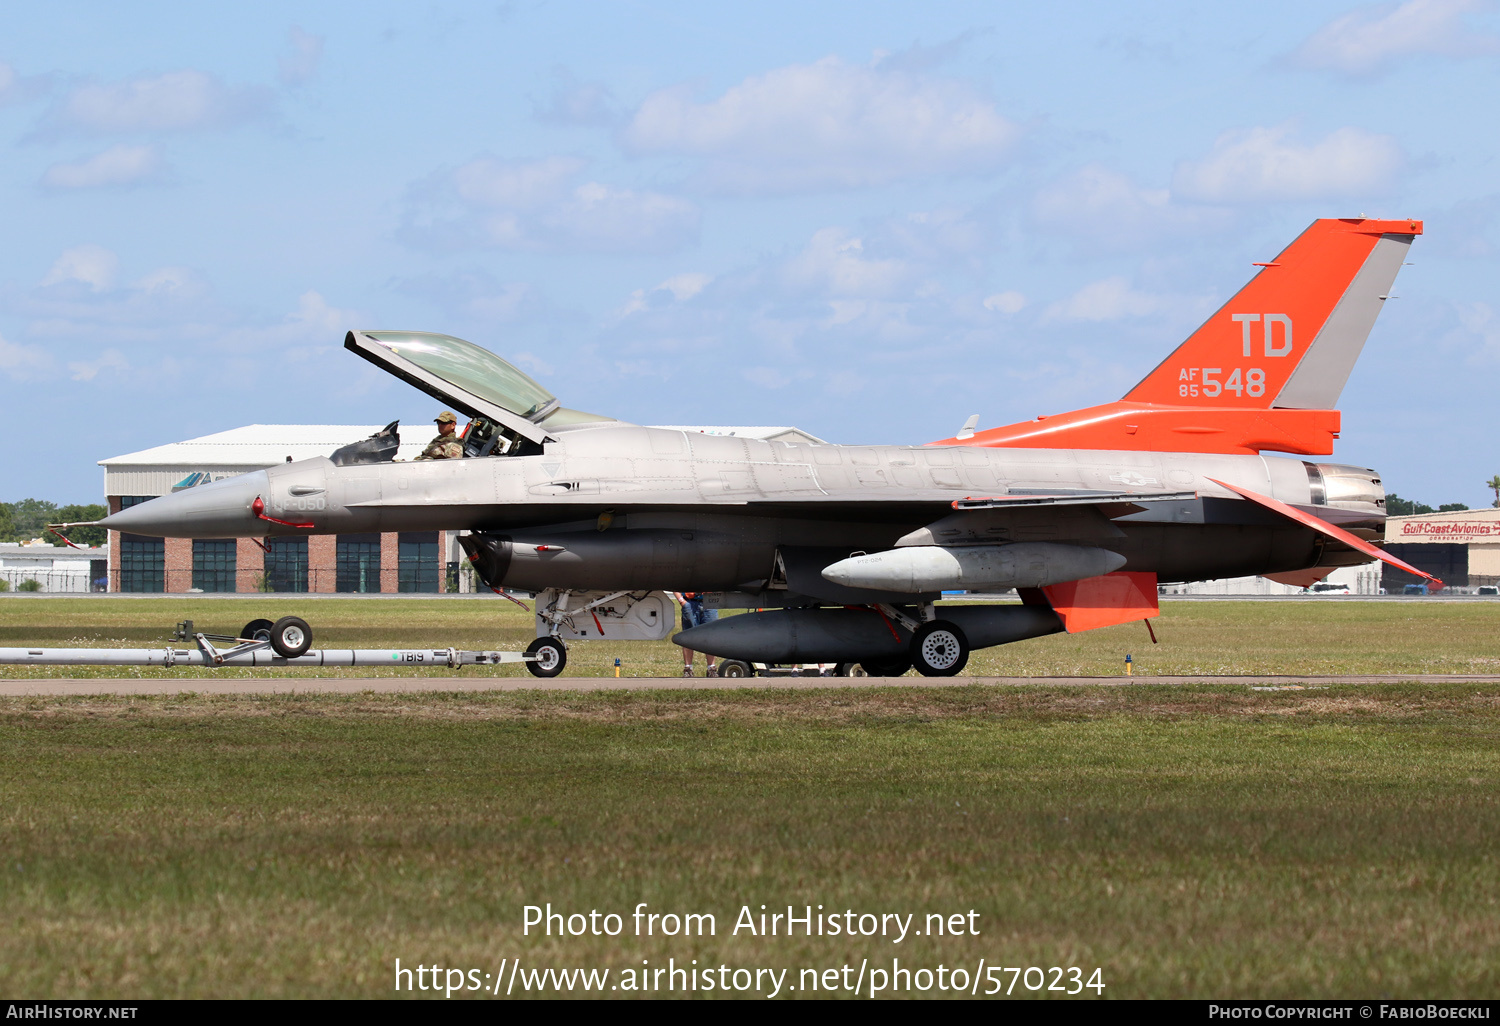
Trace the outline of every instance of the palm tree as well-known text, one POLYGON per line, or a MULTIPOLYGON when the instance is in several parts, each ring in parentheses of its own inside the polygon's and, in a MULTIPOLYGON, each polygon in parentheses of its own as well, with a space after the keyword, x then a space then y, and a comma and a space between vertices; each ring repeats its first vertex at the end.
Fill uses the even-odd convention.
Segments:
POLYGON ((1493 506, 1500 507, 1500 475, 1497 475, 1488 482, 1486 482, 1486 486, 1494 490, 1496 494, 1496 500, 1493 506))

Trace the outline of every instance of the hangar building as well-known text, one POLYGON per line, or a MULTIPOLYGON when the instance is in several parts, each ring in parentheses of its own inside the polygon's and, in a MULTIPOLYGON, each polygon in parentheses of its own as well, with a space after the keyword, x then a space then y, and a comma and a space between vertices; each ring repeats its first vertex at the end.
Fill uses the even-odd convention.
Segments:
MULTIPOLYGON (((1406 562, 1438 577, 1452 587, 1473 587, 1500 584, 1500 507, 1473 510, 1431 513, 1388 518, 1386 525, 1384 549, 1406 562)), ((1421 579, 1386 564, 1381 584, 1388 593, 1400 593, 1406 584, 1421 584, 1421 579)))
MULTIPOLYGON (((260 540, 248 538, 218 540, 145 537, 111 531, 108 549, 108 590, 124 592, 337 592, 360 593, 437 592, 468 590, 469 575, 458 572, 462 555, 453 532, 397 532, 276 538, 263 548, 260 540)), ((110 513, 171 492, 293 460, 331 455, 336 449, 374 434, 381 426, 317 425, 251 425, 102 460, 106 500, 110 513)), ((742 427, 676 426, 677 430, 775 440, 817 442, 823 441, 794 427, 742 427)), ((401 443, 397 458, 411 460, 425 447, 428 437, 424 430, 419 441, 401 443)))

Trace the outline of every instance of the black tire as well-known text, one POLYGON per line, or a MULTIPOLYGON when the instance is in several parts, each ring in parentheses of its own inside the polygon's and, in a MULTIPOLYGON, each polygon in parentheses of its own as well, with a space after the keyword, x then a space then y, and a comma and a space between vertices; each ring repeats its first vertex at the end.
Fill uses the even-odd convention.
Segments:
POLYGON ((834 672, 834 676, 845 677, 861 677, 870 675, 865 666, 858 663, 845 662, 837 664, 834 672))
POLYGON ((288 616, 275 621, 270 630, 270 640, 273 650, 279 655, 285 658, 294 658, 305 654, 312 644, 312 630, 305 620, 294 616, 288 616))
POLYGON ((719 660, 717 667, 717 675, 722 678, 748 678, 756 675, 753 666, 746 662, 738 660, 719 660))
POLYGON ((859 664, 867 676, 876 677, 901 677, 911 669, 913 663, 908 659, 896 659, 880 660, 865 660, 859 664))
POLYGON ((544 636, 533 641, 526 650, 526 654, 538 657, 525 662, 526 669, 533 675, 540 678, 550 678, 558 676, 564 668, 567 660, 566 647, 559 639, 544 636))
POLYGON ((946 677, 958 675, 964 668, 970 653, 970 646, 962 630, 950 621, 934 620, 921 625, 914 634, 910 644, 912 663, 921 675, 932 677, 946 677))
POLYGON ((256 619, 247 623, 242 629, 238 637, 242 641, 269 641, 270 633, 274 625, 273 621, 266 619, 256 619))

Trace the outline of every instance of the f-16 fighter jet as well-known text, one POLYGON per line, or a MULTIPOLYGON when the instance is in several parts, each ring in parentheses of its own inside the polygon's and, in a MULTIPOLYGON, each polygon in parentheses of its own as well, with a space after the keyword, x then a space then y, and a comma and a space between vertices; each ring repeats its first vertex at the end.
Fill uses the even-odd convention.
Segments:
POLYGON ((755 610, 692 628, 675 639, 692 650, 746 662, 858 664, 873 675, 957 675, 974 649, 1154 617, 1158 584, 1253 575, 1308 586, 1336 568, 1378 558, 1428 578, 1381 550, 1386 497, 1377 471, 1307 459, 1331 454, 1340 426, 1338 398, 1421 222, 1329 218, 1316 221, 1117 403, 982 431, 913 447, 774 442, 646 427, 570 409, 510 363, 480 346, 443 334, 372 330, 349 331, 344 347, 472 418, 462 437, 466 459, 393 462, 394 445, 293 462, 153 499, 107 517, 104 526, 136 534, 200 538, 423 530, 456 530, 480 583, 537 593, 533 673, 552 677, 565 667, 567 642, 603 638, 665 638, 673 626, 667 591, 707 593, 711 606, 755 610), (1016 589, 1020 602, 937 603, 944 592, 993 593, 1016 589))

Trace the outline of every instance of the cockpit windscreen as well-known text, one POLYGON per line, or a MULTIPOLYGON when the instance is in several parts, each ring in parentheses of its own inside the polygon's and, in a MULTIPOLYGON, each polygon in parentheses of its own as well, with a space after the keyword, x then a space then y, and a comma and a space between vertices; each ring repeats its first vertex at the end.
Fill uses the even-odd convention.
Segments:
POLYGON ((519 369, 482 347, 455 337, 434 333, 391 331, 366 331, 362 333, 406 360, 470 393, 523 417, 531 418, 555 403, 555 397, 519 369))

